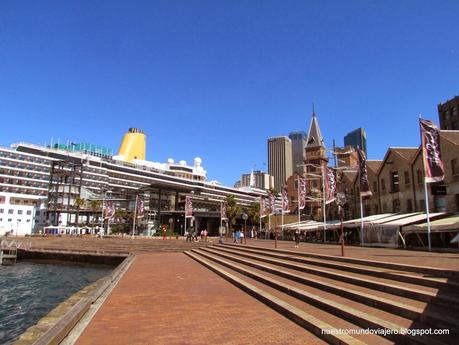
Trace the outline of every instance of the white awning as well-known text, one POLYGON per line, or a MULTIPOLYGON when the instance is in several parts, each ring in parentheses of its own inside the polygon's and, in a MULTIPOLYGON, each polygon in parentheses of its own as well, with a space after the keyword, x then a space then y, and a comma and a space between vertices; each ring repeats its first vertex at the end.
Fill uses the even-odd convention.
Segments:
MULTIPOLYGON (((418 222, 422 221, 426 221, 427 217, 426 213, 409 213, 411 214, 400 215, 401 217, 390 217, 390 219, 383 219, 375 222, 370 225, 376 225, 384 227, 401 227, 418 222)), ((430 219, 435 218, 446 215, 446 213, 430 213, 429 216, 430 219)))
POLYGON ((386 213, 384 214, 380 214, 368 216, 363 218, 364 219, 358 218, 354 219, 343 222, 343 226, 347 228, 360 226, 362 219, 364 223, 366 222, 370 222, 375 221, 379 219, 383 219, 395 215, 394 213, 386 213))
MULTIPOLYGON (((454 215, 441 219, 430 221, 431 228, 431 232, 448 232, 459 231, 459 213, 454 215)), ((406 226, 402 228, 402 233, 406 234, 407 233, 416 233, 427 232, 427 222, 421 224, 413 225, 406 226)))

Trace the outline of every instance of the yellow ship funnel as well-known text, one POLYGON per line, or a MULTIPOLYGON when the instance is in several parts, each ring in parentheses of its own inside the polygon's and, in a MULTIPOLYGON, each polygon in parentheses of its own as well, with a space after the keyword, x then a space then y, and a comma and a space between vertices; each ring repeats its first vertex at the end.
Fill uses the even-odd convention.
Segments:
POLYGON ((119 149, 118 154, 123 160, 127 162, 131 162, 135 159, 145 160, 146 146, 146 137, 143 131, 136 128, 129 128, 129 130, 124 136, 119 149))

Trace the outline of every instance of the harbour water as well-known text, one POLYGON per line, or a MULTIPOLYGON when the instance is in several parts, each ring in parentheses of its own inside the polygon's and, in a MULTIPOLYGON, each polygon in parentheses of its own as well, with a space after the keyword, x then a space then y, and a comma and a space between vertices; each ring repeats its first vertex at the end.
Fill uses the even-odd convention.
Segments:
POLYGON ((24 261, 12 266, 0 266, 0 344, 11 344, 29 327, 35 324, 50 311, 77 291, 108 274, 113 270, 113 266, 87 265, 60 263, 39 263, 24 261))

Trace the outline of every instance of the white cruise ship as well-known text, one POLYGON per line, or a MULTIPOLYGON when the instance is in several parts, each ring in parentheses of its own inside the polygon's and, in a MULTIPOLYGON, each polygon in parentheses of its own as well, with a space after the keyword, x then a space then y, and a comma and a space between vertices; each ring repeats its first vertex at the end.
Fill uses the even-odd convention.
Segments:
POLYGON ((159 224, 172 223, 177 232, 183 232, 184 200, 186 194, 195 200, 196 227, 200 224, 209 230, 217 228, 220 221, 219 204, 229 195, 234 195, 239 204, 247 206, 267 193, 261 189, 243 190, 222 186, 215 181, 206 182, 207 173, 201 165, 201 159, 197 157, 191 167, 184 160, 176 163, 170 158, 167 163, 145 161, 145 135, 140 131, 132 127, 122 140, 118 156, 113 156, 110 150, 95 145, 70 143, 66 145, 43 146, 21 142, 14 144, 9 148, 0 147, 0 234, 26 235, 42 230, 46 225, 64 226, 94 224, 96 210, 89 207, 89 200, 115 200, 120 207, 132 211, 136 194, 142 193, 146 198, 146 209, 155 216, 159 224), (69 173, 72 166, 79 167, 71 182, 62 180, 56 186, 55 178, 60 176, 57 167, 69 173), (86 206, 76 209, 76 198, 86 199, 86 206))

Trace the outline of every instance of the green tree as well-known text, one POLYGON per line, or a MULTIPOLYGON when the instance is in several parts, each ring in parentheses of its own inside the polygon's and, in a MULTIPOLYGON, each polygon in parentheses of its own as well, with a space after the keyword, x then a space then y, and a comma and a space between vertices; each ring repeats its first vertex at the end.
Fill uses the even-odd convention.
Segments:
POLYGON ((251 203, 248 209, 248 212, 249 218, 253 225, 259 223, 260 213, 260 203, 257 201, 255 201, 251 203))
POLYGON ((241 205, 238 204, 236 200, 234 195, 229 195, 226 197, 227 209, 228 225, 229 227, 228 232, 231 233, 232 231, 232 226, 235 222, 237 217, 241 215, 242 210, 241 205))
POLYGON ((128 215, 128 213, 125 209, 117 208, 115 212, 115 217, 118 221, 125 222, 128 215))
MULTIPOLYGON (((99 200, 90 200, 90 209, 93 213, 97 213, 101 212, 101 201, 99 200)), ((94 214, 93 215, 94 217, 94 214)))
POLYGON ((86 200, 82 198, 78 197, 75 200, 75 205, 77 210, 76 221, 76 226, 78 229, 79 225, 79 217, 80 209, 86 204, 86 200))
POLYGON ((273 187, 272 187, 268 189, 269 193, 273 194, 277 197, 279 194, 279 192, 273 187))

